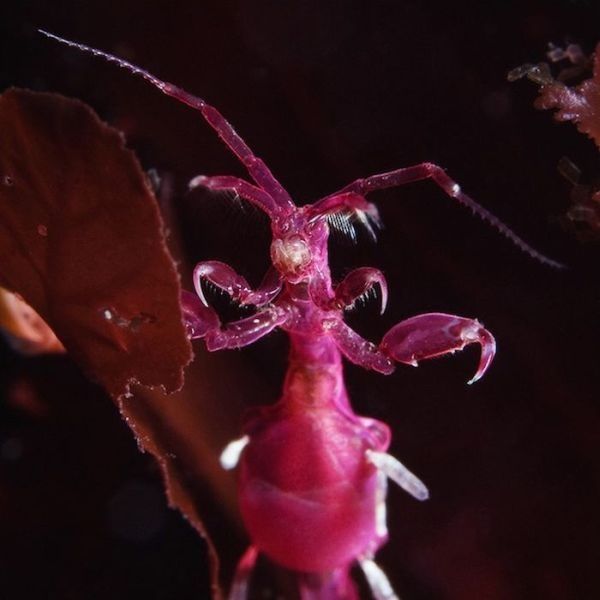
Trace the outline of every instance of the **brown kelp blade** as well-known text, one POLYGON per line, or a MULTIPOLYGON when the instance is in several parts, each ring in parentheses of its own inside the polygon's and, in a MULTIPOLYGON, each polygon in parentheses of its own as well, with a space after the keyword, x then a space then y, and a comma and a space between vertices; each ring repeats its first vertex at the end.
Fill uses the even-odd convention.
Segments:
MULTIPOLYGON (((134 154, 125 147, 121 133, 103 123, 87 105, 58 95, 11 89, 0 96, 0 286, 18 295, 52 331, 73 359, 112 395, 137 438, 140 448, 153 454, 161 466, 170 503, 181 511, 201 534, 205 535, 194 490, 207 482, 195 472, 192 482, 173 466, 172 451, 182 437, 190 438, 189 429, 171 431, 173 413, 185 412, 189 405, 165 394, 182 388, 184 367, 191 361, 192 352, 182 321, 179 277, 166 245, 162 220, 153 194, 134 154), (131 397, 131 385, 136 383, 136 398, 131 397), (159 389, 145 390, 137 384, 159 389)), ((12 335, 23 333, 15 328, 14 311, 6 314, 2 322, 12 335)), ((217 560, 209 540, 214 582, 217 560)), ((188 454, 200 463, 206 455, 192 450, 188 454)))
POLYGON ((166 246, 157 204, 134 154, 125 148, 121 133, 101 122, 92 110, 81 102, 56 95, 12 89, 0 96, 0 285, 20 295, 49 325, 73 358, 115 397, 126 393, 131 382, 164 387, 167 392, 179 389, 183 383, 183 369, 193 356, 183 328, 179 298, 179 279, 166 246))

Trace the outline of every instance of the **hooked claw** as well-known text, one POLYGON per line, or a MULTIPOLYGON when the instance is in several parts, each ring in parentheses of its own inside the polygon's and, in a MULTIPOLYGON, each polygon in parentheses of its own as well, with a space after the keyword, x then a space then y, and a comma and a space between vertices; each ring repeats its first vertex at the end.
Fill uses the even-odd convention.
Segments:
POLYGON ((181 295, 181 303, 184 323, 187 333, 189 339, 204 338, 209 331, 220 328, 220 321, 215 311, 203 304, 199 298, 194 294, 183 289, 181 295))
POLYGON ((375 284, 378 284, 381 294, 381 301, 380 314, 384 313, 387 303, 388 291, 386 279, 381 271, 377 269, 368 267, 362 267, 351 271, 337 287, 335 291, 335 303, 341 308, 351 308, 359 298, 365 298, 372 291, 375 284))
POLYGON ((232 300, 243 305, 263 306, 271 302, 280 291, 282 287, 281 277, 273 267, 268 270, 257 290, 253 290, 244 277, 240 275, 230 266, 220 261, 205 261, 197 264, 194 270, 194 285, 198 296, 204 305, 208 308, 208 303, 204 293, 202 282, 207 280, 214 286, 228 294, 232 300))
POLYGON ((457 351, 472 343, 479 343, 482 349, 480 361, 475 376, 467 382, 471 384, 481 378, 489 366, 495 354, 495 340, 491 333, 487 330, 476 320, 461 317, 442 313, 430 313, 416 316, 401 322, 393 327, 384 337, 379 348, 387 355, 399 362, 416 366, 421 359, 432 358, 457 351))
POLYGON ((197 293, 204 306, 209 307, 202 286, 202 281, 206 280, 227 293, 234 301, 239 301, 251 292, 250 287, 245 278, 239 275, 228 265, 219 261, 205 261, 198 264, 194 270, 194 285, 197 293))

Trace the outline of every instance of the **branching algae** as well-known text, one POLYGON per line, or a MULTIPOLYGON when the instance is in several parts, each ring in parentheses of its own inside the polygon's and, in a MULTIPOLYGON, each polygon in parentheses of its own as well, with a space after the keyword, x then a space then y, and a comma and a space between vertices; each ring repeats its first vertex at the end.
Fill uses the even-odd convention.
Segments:
MULTIPOLYGON (((600 44, 591 56, 587 57, 577 44, 569 44, 565 49, 551 44, 547 53, 548 60, 552 63, 567 61, 567 66, 560 69, 556 79, 552 74, 550 66, 546 61, 535 64, 527 63, 508 72, 508 81, 515 81, 524 77, 539 85, 539 95, 534 104, 537 109, 555 109, 555 119, 560 122, 572 121, 579 131, 593 140, 596 146, 600 147, 600 44), (569 81, 580 79, 592 73, 590 77, 575 85, 568 85, 569 81)), ((562 175, 572 183, 571 205, 562 221, 575 231, 580 240, 584 241, 600 239, 600 191, 597 184, 589 185, 580 182, 581 173, 578 167, 565 157, 558 162, 558 168, 562 175)))

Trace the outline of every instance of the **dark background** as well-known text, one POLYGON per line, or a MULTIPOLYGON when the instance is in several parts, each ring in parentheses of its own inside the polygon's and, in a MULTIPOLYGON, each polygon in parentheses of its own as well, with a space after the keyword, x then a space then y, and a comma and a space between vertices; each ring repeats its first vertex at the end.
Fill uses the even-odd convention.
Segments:
MULTIPOLYGON (((104 2, 7 2, 0 10, 0 84, 55 91, 85 100, 106 120, 123 130, 145 166, 161 174, 163 202, 171 201, 173 240, 180 234, 184 266, 210 257, 227 261, 256 283, 268 263, 268 228, 261 216, 223 200, 185 192, 187 181, 196 174, 244 174, 201 118, 120 69, 39 37, 36 26, 121 55, 201 96, 220 108, 300 204, 315 200, 355 178, 426 160, 442 164, 464 189, 538 249, 570 266, 563 273, 535 263, 427 182, 374 195, 386 225, 376 246, 361 238, 358 248, 334 239, 331 252, 336 277, 355 266, 372 265, 384 270, 390 285, 390 305, 381 319, 374 304, 350 317, 351 325, 376 342, 395 322, 421 312, 441 311, 479 318, 498 338, 498 355, 488 374, 472 388, 465 385, 477 361, 477 349, 412 369, 401 367, 389 378, 347 366, 349 390, 357 412, 387 421, 395 435, 391 451, 428 483, 432 500, 422 505, 396 489, 389 491, 390 542, 377 556, 404 600, 586 600, 598 597, 600 418, 595 378, 598 371, 598 244, 582 244, 557 223, 568 207, 570 187, 555 168, 562 155, 579 164, 589 182, 598 176, 598 149, 571 125, 558 125, 531 106, 536 90, 530 82, 506 83, 508 69, 543 58, 547 42, 576 41, 589 53, 600 38, 600 9, 595 2, 406 2, 401 0, 136 2, 124 0, 111 6, 104 2)), ((65 357, 23 358, 2 344, 0 384, 0 597, 9 599, 208 598, 205 546, 180 515, 166 507, 158 471, 149 456, 142 455, 111 402, 65 357)), ((285 338, 278 333, 244 351, 210 356, 198 345, 199 360, 236 380, 241 405, 275 401, 285 366, 285 338)), ((222 557, 225 582, 247 541, 208 484, 201 513, 222 557)), ((268 574, 257 587, 256 597, 275 597, 268 574)), ((241 411, 225 415, 236 431, 241 411)), ((232 433, 218 429, 224 443, 232 433)))

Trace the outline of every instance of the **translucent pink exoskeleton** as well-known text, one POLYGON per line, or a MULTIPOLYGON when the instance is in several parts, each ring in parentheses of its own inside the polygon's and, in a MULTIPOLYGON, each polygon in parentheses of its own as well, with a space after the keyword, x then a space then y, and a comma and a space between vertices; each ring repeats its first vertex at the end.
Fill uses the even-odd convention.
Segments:
POLYGON ((225 469, 239 468, 239 497, 241 513, 252 543, 239 562, 229 599, 245 600, 252 571, 259 552, 275 562, 296 572, 303 600, 357 599, 357 592, 349 574, 352 565, 360 565, 376 600, 397 598, 388 580, 373 558, 386 539, 386 486, 389 478, 418 500, 428 499, 427 487, 397 459, 387 453, 391 433, 384 423, 353 413, 343 379, 342 357, 353 363, 386 375, 394 371, 396 362, 416 366, 421 360, 452 353, 474 342, 482 346, 479 365, 469 384, 481 378, 495 356, 495 338, 477 320, 439 312, 415 316, 392 326, 378 345, 364 339, 344 322, 344 311, 370 291, 379 290, 382 314, 387 304, 387 282, 382 272, 374 268, 357 268, 336 284, 331 280, 327 244, 331 224, 340 218, 352 218, 372 233, 379 219, 376 207, 366 199, 370 192, 428 179, 493 225, 526 252, 545 263, 557 264, 538 253, 472 199, 437 165, 425 163, 357 180, 311 205, 298 207, 260 158, 255 155, 219 111, 202 100, 114 56, 46 33, 48 37, 113 61, 148 80, 166 94, 198 110, 245 167, 254 183, 230 176, 197 176, 190 184, 213 190, 228 190, 267 213, 273 234, 270 252, 272 265, 256 290, 230 266, 218 261, 199 262, 194 271, 195 294, 184 292, 182 304, 190 338, 202 338, 209 351, 247 346, 278 327, 288 334, 290 342, 289 364, 280 401, 257 410, 246 420, 242 436, 228 445, 220 458, 225 469), (227 293, 237 303, 256 307, 253 316, 224 324, 206 301, 203 288, 207 282, 227 293))

